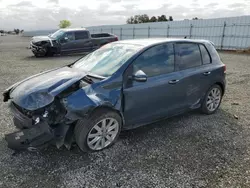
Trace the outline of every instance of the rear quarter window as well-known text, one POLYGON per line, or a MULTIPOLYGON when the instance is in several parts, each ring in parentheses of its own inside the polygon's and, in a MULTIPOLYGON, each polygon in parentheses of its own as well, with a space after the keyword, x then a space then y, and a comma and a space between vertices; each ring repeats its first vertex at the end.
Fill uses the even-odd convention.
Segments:
POLYGON ((202 59, 203 64, 210 64, 211 62, 211 58, 205 46, 201 44, 199 46, 200 48, 202 59))

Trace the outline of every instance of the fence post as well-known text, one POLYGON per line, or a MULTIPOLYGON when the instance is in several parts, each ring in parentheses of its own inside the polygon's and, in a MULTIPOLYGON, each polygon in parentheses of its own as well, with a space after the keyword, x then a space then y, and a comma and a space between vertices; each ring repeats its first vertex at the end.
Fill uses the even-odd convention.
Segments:
POLYGON ((135 27, 133 27, 133 40, 135 36, 135 27))
POLYGON ((150 38, 150 26, 148 26, 148 38, 150 38))
POLYGON ((122 28, 120 28, 120 40, 122 40, 122 28))
POLYGON ((169 38, 169 32, 170 26, 168 24, 167 29, 167 38, 169 38))
POLYGON ((221 44, 221 51, 223 49, 223 45, 225 33, 226 23, 226 22, 225 20, 223 27, 222 33, 221 44))
POLYGON ((189 36, 190 40, 192 36, 192 31, 193 25, 191 23, 190 26, 189 36))
POLYGON ((113 28, 111 28, 111 35, 113 32, 113 28))

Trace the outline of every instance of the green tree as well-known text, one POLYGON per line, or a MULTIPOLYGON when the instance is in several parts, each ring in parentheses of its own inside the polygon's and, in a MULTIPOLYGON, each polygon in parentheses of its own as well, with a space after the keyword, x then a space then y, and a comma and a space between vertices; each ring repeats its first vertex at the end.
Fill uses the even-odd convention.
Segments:
POLYGON ((157 21, 159 22, 168 21, 168 20, 165 15, 161 15, 160 17, 159 15, 157 21))
POLYGON ((21 32, 20 31, 19 29, 14 29, 14 31, 17 35, 21 32))
POLYGON ((147 14, 142 14, 144 15, 139 15, 138 19, 139 21, 139 23, 145 23, 149 22, 149 18, 147 14))
POLYGON ((152 16, 149 21, 150 22, 157 22, 157 18, 154 16, 152 16))
POLYGON ((198 17, 194 17, 194 18, 191 19, 193 20, 198 20, 199 18, 198 17))
POLYGON ((173 17, 171 16, 169 16, 169 21, 173 21, 173 17))
POLYGON ((61 28, 66 28, 70 26, 71 26, 71 22, 68 20, 61 20, 59 26, 61 28))
POLYGON ((132 15, 131 17, 127 19, 127 24, 133 24, 134 22, 134 17, 132 15))

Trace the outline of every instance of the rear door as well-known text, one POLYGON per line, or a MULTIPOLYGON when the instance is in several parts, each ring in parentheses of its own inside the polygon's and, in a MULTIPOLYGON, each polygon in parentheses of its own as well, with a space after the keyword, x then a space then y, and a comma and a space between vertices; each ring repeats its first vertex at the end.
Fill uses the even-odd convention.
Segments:
POLYGON ((77 49, 77 51, 82 52, 86 52, 84 51, 88 52, 92 50, 93 48, 92 41, 90 36, 89 31, 75 31, 75 45, 77 49))
POLYGON ((203 80, 204 75, 203 72, 205 72, 202 68, 202 60, 199 45, 200 44, 188 42, 183 42, 181 43, 177 43, 175 44, 176 54, 176 69, 178 72, 178 79, 177 77, 178 82, 180 95, 183 96, 179 98, 180 102, 179 111, 183 111, 189 108, 196 108, 200 103, 204 86, 204 78, 203 80))

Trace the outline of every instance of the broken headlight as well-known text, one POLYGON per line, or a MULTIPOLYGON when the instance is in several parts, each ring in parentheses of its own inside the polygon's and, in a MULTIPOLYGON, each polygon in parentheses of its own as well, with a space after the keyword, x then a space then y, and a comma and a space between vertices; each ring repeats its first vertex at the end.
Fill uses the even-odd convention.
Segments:
POLYGON ((54 98, 53 96, 48 93, 44 92, 42 93, 33 93, 29 95, 25 102, 26 102, 27 106, 26 104, 28 110, 35 110, 43 107, 48 105, 49 104, 53 102, 54 98))

